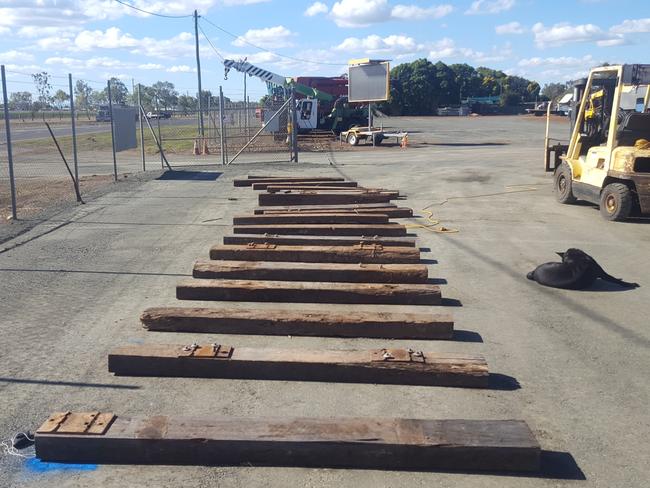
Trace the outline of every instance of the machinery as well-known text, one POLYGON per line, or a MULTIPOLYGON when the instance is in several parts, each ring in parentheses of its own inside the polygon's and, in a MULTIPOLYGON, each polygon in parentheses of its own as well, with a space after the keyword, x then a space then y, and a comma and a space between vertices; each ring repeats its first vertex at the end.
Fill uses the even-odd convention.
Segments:
MULTIPOLYGON (((226 78, 230 69, 234 69, 240 72, 257 77, 266 83, 269 94, 284 101, 293 89, 298 98, 296 102, 297 116, 297 124, 299 132, 308 132, 318 129, 331 131, 337 134, 355 125, 362 125, 366 120, 366 114, 362 107, 352 107, 345 96, 337 97, 316 87, 298 83, 291 78, 282 76, 255 66, 245 61, 237 61, 226 59, 224 62, 226 78)), ((313 85, 318 83, 319 78, 311 78, 313 85)), ((321 78, 331 82, 333 79, 321 78)), ((329 85, 323 81, 324 86, 329 85)))
POLYGON ((557 200, 567 205, 579 199, 599 205, 602 216, 609 220, 623 220, 635 213, 650 213, 650 114, 648 110, 650 75, 650 65, 635 64, 599 67, 591 70, 588 79, 577 82, 574 87, 573 103, 576 104, 571 111, 571 137, 568 144, 549 144, 549 128, 550 118, 547 113, 545 171, 554 171, 554 186, 557 200))

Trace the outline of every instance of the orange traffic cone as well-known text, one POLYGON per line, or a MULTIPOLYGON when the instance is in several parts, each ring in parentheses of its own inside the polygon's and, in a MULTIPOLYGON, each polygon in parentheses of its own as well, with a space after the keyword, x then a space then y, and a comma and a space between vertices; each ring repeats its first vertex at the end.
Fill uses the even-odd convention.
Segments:
POLYGON ((406 149, 408 145, 408 134, 405 134, 402 138, 401 143, 401 147, 402 149, 406 149))
POLYGON ((206 139, 202 139, 202 154, 204 155, 208 155, 210 154, 207 141, 206 139))
POLYGON ((197 156, 201 153, 199 153, 198 141, 196 138, 194 141, 193 148, 193 152, 192 150, 193 155, 197 156))

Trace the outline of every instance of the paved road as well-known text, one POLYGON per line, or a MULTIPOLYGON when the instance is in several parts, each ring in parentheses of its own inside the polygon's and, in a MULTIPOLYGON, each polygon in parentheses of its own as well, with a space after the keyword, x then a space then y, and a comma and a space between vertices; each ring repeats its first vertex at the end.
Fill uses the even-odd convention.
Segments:
MULTIPOLYGON (((647 258, 650 227, 641 223, 609 223, 589 205, 561 206, 553 200, 549 176, 540 172, 543 124, 520 118, 391 120, 413 132, 411 149, 381 148, 335 154, 335 167, 321 154, 306 155, 302 164, 232 165, 215 181, 150 181, 131 191, 116 191, 47 222, 2 247, 18 246, 0 254, 0 334, 4 344, 0 380, 0 434, 4 439, 21 429, 37 427, 52 410, 109 410, 121 415, 156 414, 263 416, 388 416, 424 418, 526 419, 545 450, 543 470, 539 475, 518 477, 484 474, 250 467, 90 466, 86 469, 41 470, 39 465, 14 457, 1 457, 0 486, 120 487, 125 486, 348 487, 424 486, 429 487, 532 488, 585 486, 608 488, 646 486, 650 471, 647 461, 650 399, 649 369, 650 262, 647 258), (209 336, 146 332, 137 320, 145 307, 176 304, 174 285, 229 230, 233 215, 250 210, 256 203, 252 190, 232 188, 232 179, 250 172, 331 175, 344 174, 372 187, 398 188, 409 196, 405 203, 417 210, 427 206, 442 225, 460 230, 455 234, 439 234, 416 228, 420 245, 431 250, 422 256, 439 262, 430 266, 430 276, 448 280, 442 294, 463 306, 443 308, 454 312, 457 329, 474 332, 457 341, 387 341, 393 346, 485 355, 493 372, 514 378, 484 390, 426 387, 270 381, 114 377, 107 372, 106 355, 115 345, 141 343, 189 343, 198 340, 244 346, 300 348, 385 348, 386 340, 247 336, 209 336), (588 251, 613 275, 643 284, 638 290, 622 291, 602 285, 586 292, 547 289, 525 279, 527 271, 573 245, 588 251)), ((336 308, 360 310, 389 307, 342 306, 336 308)), ((289 310, 309 305, 281 305, 289 310)), ((270 306, 242 303, 243 308, 270 306)))

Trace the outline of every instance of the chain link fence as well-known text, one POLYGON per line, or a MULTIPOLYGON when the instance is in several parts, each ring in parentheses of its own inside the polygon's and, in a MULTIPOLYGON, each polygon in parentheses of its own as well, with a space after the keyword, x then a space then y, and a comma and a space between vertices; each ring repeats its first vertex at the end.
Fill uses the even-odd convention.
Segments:
MULTIPOLYGON (((180 114, 160 112, 150 122, 154 133, 159 136, 164 154, 172 167, 213 164, 230 164, 235 161, 242 162, 264 162, 289 161, 293 159, 290 132, 289 111, 287 102, 269 100, 263 103, 235 102, 223 96, 223 105, 220 104, 220 97, 209 97, 202 108, 203 116, 203 131, 198 111, 188 111, 180 114)), ((156 143, 152 138, 150 143, 145 135, 146 147, 149 152, 151 143, 156 143)))
MULTIPOLYGON (((202 103, 202 117, 198 110, 146 109, 137 103, 137 90, 128 98, 135 121, 135 135, 135 144, 124 150, 114 150, 117 114, 115 107, 105 102, 72 107, 79 95, 72 76, 49 76, 47 104, 40 93, 36 96, 34 75, 6 70, 3 83, 7 96, 7 112, 0 115, 0 217, 3 223, 15 218, 23 220, 38 218, 46 211, 79 201, 84 196, 129 174, 153 170, 252 162, 297 161, 296 136, 291 134, 292 100, 276 101, 269 99, 262 103, 232 100, 238 96, 208 96, 202 103), (7 126, 10 131, 10 151, 6 133, 7 126), (10 177, 10 152, 14 180, 10 177), (12 201, 12 182, 15 196, 15 206, 12 201)), ((82 80, 95 93, 107 93, 107 82, 82 80)), ((118 104, 120 110, 127 108, 124 104, 118 104)), ((0 98, 4 110, 4 98, 0 98)))

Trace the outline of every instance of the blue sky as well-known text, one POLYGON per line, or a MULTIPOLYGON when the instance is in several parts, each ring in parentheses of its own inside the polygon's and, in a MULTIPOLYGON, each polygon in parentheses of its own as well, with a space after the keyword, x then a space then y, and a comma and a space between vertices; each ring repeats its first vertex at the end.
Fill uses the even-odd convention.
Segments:
MULTIPOLYGON (((242 98, 242 76, 232 72, 225 81, 219 55, 236 59, 247 57, 250 62, 285 76, 312 75, 336 75, 345 71, 347 60, 357 57, 392 59, 392 65, 422 57, 447 63, 464 62, 472 65, 490 67, 544 82, 572 80, 601 62, 649 62, 650 20, 647 0, 463 0, 459 1, 381 0, 295 1, 279 0, 123 0, 139 8, 165 15, 189 15, 196 8, 202 17, 200 24, 219 54, 200 35, 204 89, 215 91, 223 84, 225 94, 234 99, 242 98), (238 36, 233 38, 212 23, 238 36)), ((101 88, 109 76, 118 76, 130 87, 132 78, 147 85, 161 79, 173 82, 181 93, 196 93, 193 18, 165 18, 143 14, 111 0, 0 0, 0 64, 7 65, 10 91, 33 90, 29 73, 45 70, 53 75, 54 89, 66 87, 65 74, 91 81, 92 87, 101 88)), ((249 77, 248 82, 250 98, 257 98, 266 92, 263 84, 249 77)))

